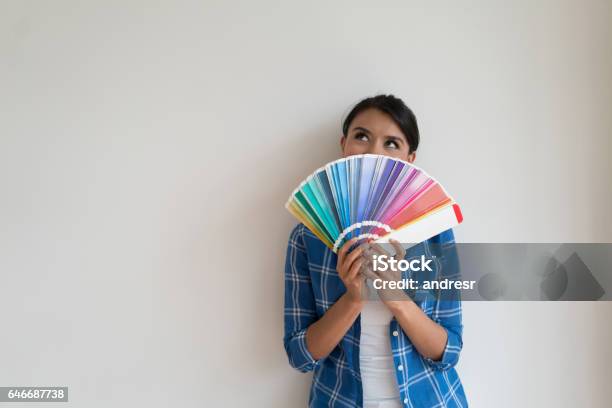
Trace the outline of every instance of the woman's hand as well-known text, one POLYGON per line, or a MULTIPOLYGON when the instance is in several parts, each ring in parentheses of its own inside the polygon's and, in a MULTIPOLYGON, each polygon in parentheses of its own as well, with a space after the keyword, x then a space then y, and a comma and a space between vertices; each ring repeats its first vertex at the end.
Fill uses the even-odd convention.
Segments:
POLYGON ((395 270, 390 267, 385 271, 375 271, 373 268, 373 255, 382 255, 399 260, 404 259, 406 252, 400 243, 396 240, 391 239, 390 242, 395 250, 395 254, 391 255, 382 248, 379 244, 373 243, 367 243, 368 247, 364 252, 364 257, 367 257, 367 261, 362 270, 364 276, 373 280, 378 279, 382 281, 383 288, 377 290, 379 297, 388 307, 396 305, 396 302, 410 300, 410 297, 401 289, 390 289, 385 286, 383 282, 394 281, 400 281, 402 277, 400 269, 395 270))
POLYGON ((361 304, 363 300, 362 294, 363 284, 365 280, 365 276, 360 273, 362 267, 367 260, 362 256, 367 244, 362 244, 348 254, 349 249, 356 241, 356 237, 345 243, 338 252, 337 269, 340 278, 347 289, 346 295, 352 303, 361 304))

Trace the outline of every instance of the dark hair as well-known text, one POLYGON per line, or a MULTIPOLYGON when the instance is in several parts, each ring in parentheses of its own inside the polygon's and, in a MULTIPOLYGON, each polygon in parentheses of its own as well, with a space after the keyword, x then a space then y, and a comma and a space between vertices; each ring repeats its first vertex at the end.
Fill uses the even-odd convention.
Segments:
POLYGON ((387 95, 382 94, 371 97, 365 99, 356 104, 345 119, 342 128, 344 136, 348 136, 348 131, 351 123, 359 113, 367 109, 374 108, 389 115, 399 127, 406 138, 409 145, 409 154, 417 150, 420 138, 416 118, 411 109, 407 107, 405 103, 400 99, 391 94, 387 95))

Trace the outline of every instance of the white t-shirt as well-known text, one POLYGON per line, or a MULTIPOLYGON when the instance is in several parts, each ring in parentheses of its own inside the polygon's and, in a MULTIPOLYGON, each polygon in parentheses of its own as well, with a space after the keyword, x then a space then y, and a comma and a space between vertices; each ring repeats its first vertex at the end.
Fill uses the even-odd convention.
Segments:
MULTIPOLYGON (((360 368, 363 388, 363 396, 364 408, 402 408, 390 343, 389 328, 390 322, 393 316, 383 302, 379 300, 366 301, 361 312, 360 368)), ((371 280, 367 279, 368 291, 377 291, 372 287, 371 280)), ((379 299, 375 293, 370 299, 379 299)))

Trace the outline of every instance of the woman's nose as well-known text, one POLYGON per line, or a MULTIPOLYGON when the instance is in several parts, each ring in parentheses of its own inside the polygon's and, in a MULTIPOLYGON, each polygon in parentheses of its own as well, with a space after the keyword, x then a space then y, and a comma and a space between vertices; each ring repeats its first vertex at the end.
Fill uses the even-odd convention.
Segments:
POLYGON ((384 147, 378 144, 371 144, 369 148, 367 152, 367 153, 372 154, 376 154, 380 155, 384 154, 384 147))

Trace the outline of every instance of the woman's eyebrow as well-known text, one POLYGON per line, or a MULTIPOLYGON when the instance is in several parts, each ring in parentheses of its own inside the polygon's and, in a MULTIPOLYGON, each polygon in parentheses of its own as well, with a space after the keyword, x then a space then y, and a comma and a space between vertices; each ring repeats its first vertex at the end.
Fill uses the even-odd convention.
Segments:
POLYGON ((387 135, 386 137, 392 140, 398 142, 402 142, 403 144, 404 140, 400 137, 392 135, 387 135))
MULTIPOLYGON (((403 143, 406 141, 401 137, 400 137, 392 135, 386 135, 385 137, 393 141, 401 143, 403 143)), ((356 127, 352 130, 357 131, 362 131, 366 133, 371 134, 371 133, 367 128, 361 127, 356 127)))
POLYGON ((368 129, 361 127, 355 127, 354 130, 359 130, 363 131, 367 133, 371 133, 368 129))

